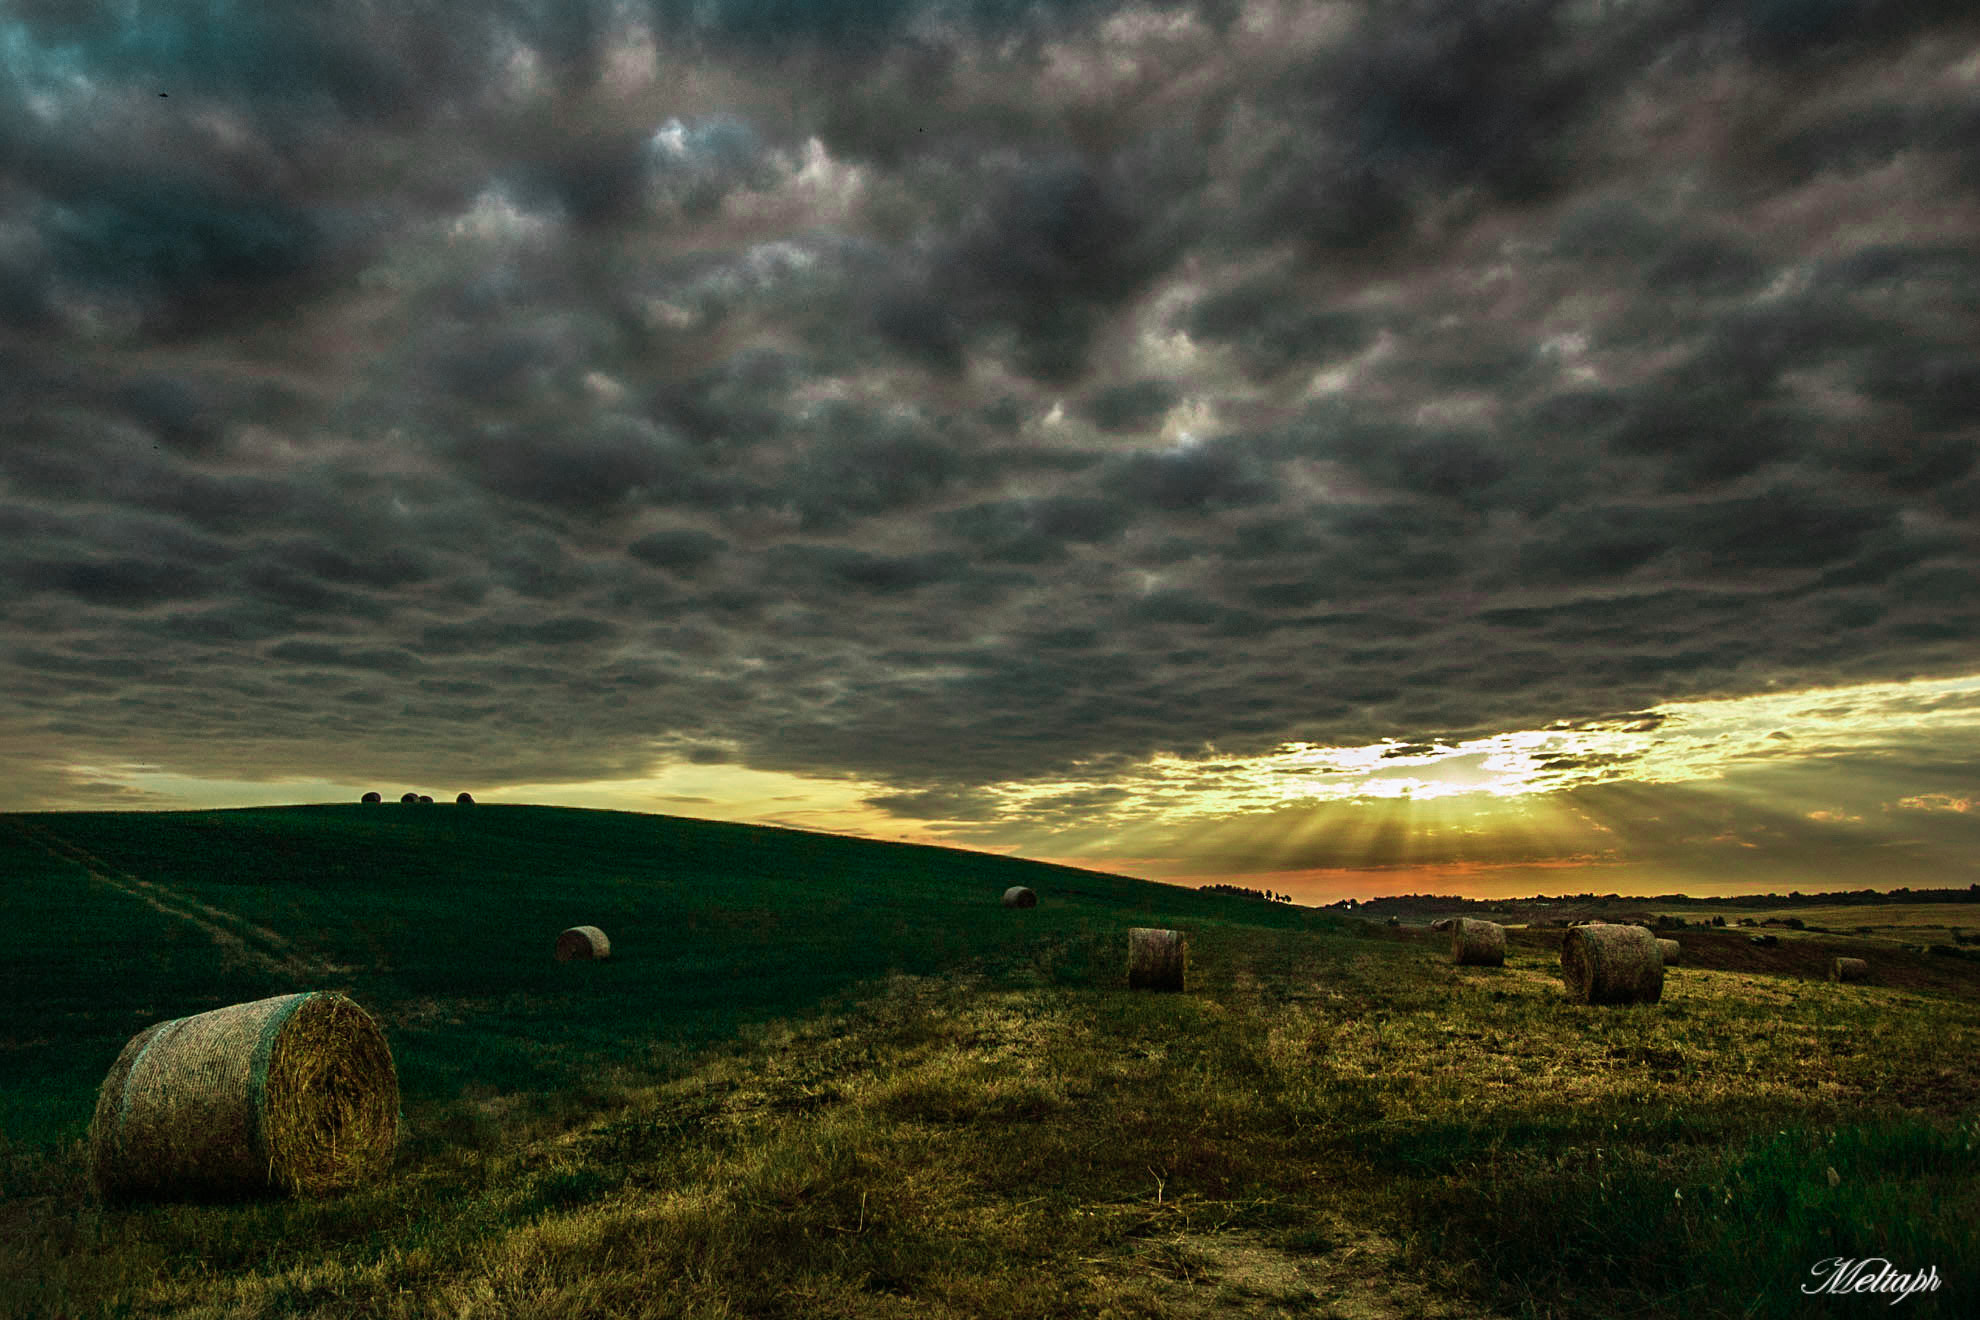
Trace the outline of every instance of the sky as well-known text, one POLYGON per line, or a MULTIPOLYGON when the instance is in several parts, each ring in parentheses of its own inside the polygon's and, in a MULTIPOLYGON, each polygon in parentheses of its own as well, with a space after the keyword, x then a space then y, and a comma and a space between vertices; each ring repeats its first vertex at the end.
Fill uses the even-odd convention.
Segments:
POLYGON ((750 821, 1015 854, 1186 884, 1247 884, 1315 903, 1390 893, 1716 893, 1967 885, 1980 880, 1980 25, 1969 0, 1618 0, 1408 3, 623 0, 209 0, 181 4, 19 0, 0 8, 0 810, 159 809, 453 794, 750 821))

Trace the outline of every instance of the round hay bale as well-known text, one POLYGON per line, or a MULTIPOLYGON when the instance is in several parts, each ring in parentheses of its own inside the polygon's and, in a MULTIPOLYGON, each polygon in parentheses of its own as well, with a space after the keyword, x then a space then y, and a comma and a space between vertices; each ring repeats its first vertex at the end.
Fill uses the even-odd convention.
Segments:
POLYGON ((1829 975, 1830 980, 1839 982, 1860 981, 1867 978, 1869 968, 1866 960, 1859 958, 1838 956, 1832 960, 1829 975))
POLYGON ((1564 938, 1561 959, 1564 983, 1572 1000, 1590 1004, 1615 1004, 1659 1001, 1663 985, 1664 964, 1657 947, 1655 935, 1641 926, 1600 923, 1572 928, 1564 938))
POLYGON ((378 804, 382 802, 382 797, 377 791, 369 791, 362 795, 361 802, 364 804, 378 804))
POLYGON ((1680 965, 1681 949, 1678 941, 1660 937, 1656 942, 1661 955, 1664 966, 1672 967, 1680 965))
POLYGON ((1450 930, 1454 923, 1454 919, 1450 918, 1441 918, 1430 922, 1430 930, 1441 932, 1450 930))
POLYGON ((384 1172, 394 1154, 401 1108, 395 1066, 383 1031, 365 1010, 339 993, 305 992, 238 1004, 153 1025, 128 1040, 100 1087, 90 1137, 93 1182, 104 1199, 214 1198, 281 1192, 320 1195, 357 1186, 384 1172))
POLYGON ((1181 991, 1184 987, 1186 956, 1184 932, 1169 929, 1131 928, 1129 932, 1129 953, 1128 982, 1131 989, 1181 991))
POLYGON ((1031 888, 1022 886, 1013 886, 1004 891, 1001 901, 1005 908, 1031 908, 1037 906, 1037 895, 1031 888))
POLYGON ((406 792, 400 799, 401 804, 410 805, 416 805, 419 799, 417 794, 410 792, 406 792))
POLYGON ((603 959, 610 957, 610 941, 598 927, 586 925, 567 929, 558 936, 555 945, 555 957, 558 962, 603 959))
POLYGON ((1453 962, 1460 965, 1502 966, 1505 959, 1506 938, 1504 927, 1496 923, 1477 919, 1460 918, 1453 921, 1451 928, 1453 962))
POLYGON ((457 795, 456 802, 457 805, 474 805, 474 800, 470 793, 463 791, 457 795))
POLYGON ((433 803, 433 798, 429 795, 418 795, 418 803, 429 805, 433 803))

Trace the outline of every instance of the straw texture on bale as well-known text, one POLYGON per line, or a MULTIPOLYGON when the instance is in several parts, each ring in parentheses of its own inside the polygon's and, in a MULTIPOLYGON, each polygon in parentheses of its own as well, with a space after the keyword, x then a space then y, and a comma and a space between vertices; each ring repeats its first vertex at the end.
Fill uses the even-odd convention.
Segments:
POLYGON ((1504 928, 1496 923, 1475 919, 1455 919, 1451 927, 1453 961, 1461 965, 1501 966, 1505 959, 1506 938, 1504 928))
POLYGON ((1037 895, 1032 889, 1022 886, 1014 886, 1007 889, 1002 896, 1002 906, 1009 908, 1030 908, 1037 906, 1037 895))
POLYGON ((1590 1004, 1617 1004, 1659 1001, 1662 992, 1664 965, 1653 933, 1640 925, 1592 924, 1570 929, 1564 938, 1561 959, 1563 981, 1572 1000, 1590 1004))
POLYGON ((1839 956, 1833 959, 1828 978, 1833 981, 1858 981, 1866 978, 1869 970, 1867 962, 1860 958, 1839 956))
POLYGON ((400 1116, 399 1082, 387 1040, 375 1020, 352 1000, 335 993, 309 992, 267 998, 155 1024, 127 1041, 100 1087, 90 1135, 92 1178, 101 1196, 117 1200, 233 1197, 274 1192, 319 1195, 355 1187, 383 1173, 394 1154, 400 1116))
POLYGON ((610 941, 600 928, 588 925, 570 928, 562 932, 557 938, 555 946, 555 957, 558 962, 575 960, 603 959, 610 956, 610 941))
POLYGON ((1667 967, 1679 966, 1681 956, 1681 947, 1676 940, 1659 938, 1656 942, 1662 958, 1663 964, 1667 967))
POLYGON ((1128 982, 1131 989, 1179 991, 1184 988, 1186 953, 1184 934, 1176 930, 1131 927, 1129 931, 1129 955, 1128 982))

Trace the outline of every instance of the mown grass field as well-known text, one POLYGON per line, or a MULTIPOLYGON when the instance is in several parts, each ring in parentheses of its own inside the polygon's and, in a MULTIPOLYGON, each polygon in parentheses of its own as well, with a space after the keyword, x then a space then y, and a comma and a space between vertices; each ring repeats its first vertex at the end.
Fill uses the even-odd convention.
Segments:
POLYGON ((1730 923, 1744 916, 1759 920, 1793 918, 1828 930, 1919 943, 1950 943, 1956 933, 1980 933, 1980 903, 1894 903, 1890 904, 1725 909, 1722 913, 1730 923))
POLYGON ((0 978, 0 1316, 770 1316, 1967 1316, 1980 1297, 1980 967, 1950 959, 1916 984, 1833 985, 1736 937, 1696 941, 1702 964, 1671 969, 1661 1004, 1595 1010, 1563 1000, 1554 933, 1518 932, 1504 968, 1453 967, 1436 940, 1301 910, 990 856, 672 818, 486 805, 0 817, 4 912, 14 936, 0 978), (397 1058, 406 1119, 401 1155, 386 1182, 332 1200, 104 1207, 88 1195, 81 1145, 100 1080, 125 1039, 150 1022, 300 989, 343 990, 380 1019, 397 1058), (1942 1287, 1908 1298, 1806 1296, 1817 1262, 1841 1255, 1936 1269, 1942 1287), (1125 990, 1126 928, 1176 925, 1190 932, 1191 980, 1182 996, 1125 990), (586 922, 611 934, 609 962, 553 963, 555 933, 586 922), (1013 882, 1039 891, 1038 909, 1004 911, 998 897, 1013 882))

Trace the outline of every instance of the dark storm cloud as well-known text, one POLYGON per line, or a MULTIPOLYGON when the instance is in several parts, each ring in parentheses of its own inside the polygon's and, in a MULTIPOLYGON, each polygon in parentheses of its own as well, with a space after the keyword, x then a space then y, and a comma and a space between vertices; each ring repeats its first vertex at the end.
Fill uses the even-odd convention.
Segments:
POLYGON ((972 554, 992 561, 1024 564, 1052 562, 1065 559, 1070 544, 1097 544, 1112 540, 1132 522, 1131 510, 1116 501, 1100 498, 1062 496, 976 504, 934 517, 935 524, 967 546, 972 554))
POLYGON ((1287 5, 917 3, 354 5, 20 6, 0 24, 11 80, 0 104, 0 525, 8 687, 34 702, 30 735, 195 764, 202 746, 260 774, 337 764, 507 766, 521 780, 641 775, 657 751, 883 783, 882 807, 931 819, 985 820, 996 780, 1117 769, 1150 752, 1260 752, 1288 739, 1399 739, 1398 749, 1689 697, 1954 669, 1974 659, 1976 549, 1976 105, 1951 4, 1287 5))
POLYGON ((1129 432, 1142 429, 1163 416, 1177 397, 1174 388, 1161 380, 1151 378, 1101 390, 1083 403, 1081 411, 1100 430, 1112 433, 1129 432))
POLYGON ((302 665, 323 666, 404 674, 420 665, 418 657, 401 650, 367 650, 355 651, 335 644, 291 641, 268 648, 266 654, 273 660, 302 665))
POLYGON ((645 535, 627 547, 627 553, 635 559, 677 575, 690 576, 709 563, 727 547, 721 538, 693 529, 670 529, 645 535))
POLYGON ((1373 341, 1376 327, 1367 316, 1345 309, 1308 306, 1288 297, 1282 279, 1262 279, 1224 291, 1196 302, 1183 323, 1189 334, 1202 342, 1229 342, 1237 351, 1242 369, 1251 380, 1268 380, 1297 365, 1311 366, 1356 354, 1373 341))

